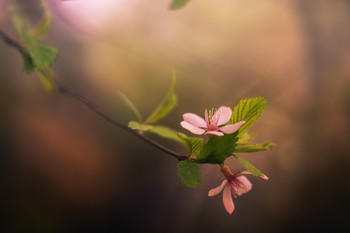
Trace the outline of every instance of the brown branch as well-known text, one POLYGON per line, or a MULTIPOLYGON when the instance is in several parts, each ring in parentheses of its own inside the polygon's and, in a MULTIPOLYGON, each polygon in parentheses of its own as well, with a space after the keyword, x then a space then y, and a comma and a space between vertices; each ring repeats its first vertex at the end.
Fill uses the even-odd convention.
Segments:
MULTIPOLYGON (((174 157, 180 161, 188 158, 188 157, 171 150, 143 134, 139 133, 139 131, 134 130, 130 128, 126 125, 120 122, 113 119, 102 111, 101 109, 86 97, 71 89, 63 85, 58 81, 52 77, 51 78, 55 80, 53 80, 58 92, 66 96, 74 99, 87 106, 90 110, 94 112, 113 125, 118 127, 134 135, 162 151, 174 157)), ((32 59, 30 55, 23 45, 5 33, 0 29, 0 37, 4 42, 13 47, 17 49, 22 55, 27 57, 28 59, 32 59)))
POLYGON ((23 56, 27 59, 29 60, 33 60, 32 59, 25 47, 18 41, 14 39, 10 36, 4 32, 0 29, 0 37, 4 42, 13 47, 17 49, 20 53, 23 56))
POLYGON ((82 95, 73 90, 70 89, 64 86, 57 81, 55 81, 56 86, 59 92, 67 96, 75 99, 87 106, 90 110, 94 112, 110 123, 124 130, 129 132, 157 148, 166 153, 176 158, 180 161, 185 159, 188 157, 177 153, 158 143, 152 139, 143 134, 141 134, 137 131, 132 129, 125 125, 113 119, 103 112, 102 111, 98 106, 94 104, 88 99, 82 95))

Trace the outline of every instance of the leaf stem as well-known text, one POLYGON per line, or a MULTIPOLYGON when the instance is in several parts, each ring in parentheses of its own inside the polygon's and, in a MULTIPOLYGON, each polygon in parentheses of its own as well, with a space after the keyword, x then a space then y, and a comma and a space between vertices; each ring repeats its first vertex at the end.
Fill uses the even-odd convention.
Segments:
MULTIPOLYGON (((92 111, 103 118, 105 120, 113 125, 118 127, 134 135, 153 146, 162 151, 166 153, 180 161, 188 158, 188 156, 182 155, 162 145, 150 138, 145 135, 144 134, 130 128, 126 125, 118 121, 113 119, 105 113, 95 104, 87 98, 81 94, 67 87, 62 84, 50 74, 52 80, 54 83, 59 93, 76 100, 88 107, 92 111)), ((0 37, 4 42, 13 47, 17 49, 21 54, 29 59, 33 59, 31 57, 23 45, 8 35, 0 29, 0 37)))

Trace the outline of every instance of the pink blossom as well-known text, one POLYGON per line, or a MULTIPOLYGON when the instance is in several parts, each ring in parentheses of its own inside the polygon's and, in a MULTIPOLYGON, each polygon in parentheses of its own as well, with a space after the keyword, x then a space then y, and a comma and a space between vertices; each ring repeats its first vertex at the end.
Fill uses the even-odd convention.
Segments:
MULTIPOLYGON (((246 174, 251 174, 250 172, 246 171, 241 172, 234 174, 231 173, 225 165, 222 169, 223 173, 225 174, 226 178, 222 183, 221 185, 209 191, 208 196, 214 196, 218 194, 224 189, 223 192, 223 203, 226 210, 229 214, 233 213, 235 207, 233 201, 232 196, 235 198, 250 191, 252 189, 252 185, 250 181, 243 175, 246 174), (223 171, 224 168, 227 171, 223 171)), ((260 178, 266 179, 267 181, 268 177, 264 175, 260 178)))
POLYGON ((220 108, 216 110, 214 109, 205 111, 205 119, 193 113, 186 113, 182 115, 184 120, 180 123, 182 127, 197 135, 210 134, 218 136, 222 136, 225 134, 231 134, 237 131, 246 121, 241 121, 234 124, 225 125, 231 118, 232 112, 231 108, 225 106, 221 106, 220 108))

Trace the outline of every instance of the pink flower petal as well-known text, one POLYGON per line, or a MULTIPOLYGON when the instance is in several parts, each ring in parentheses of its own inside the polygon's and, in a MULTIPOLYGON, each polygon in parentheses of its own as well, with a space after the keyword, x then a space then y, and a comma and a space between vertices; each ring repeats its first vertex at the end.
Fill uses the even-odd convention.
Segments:
POLYGON ((228 182, 227 179, 225 179, 220 186, 216 187, 217 188, 212 189, 208 192, 208 196, 214 196, 220 193, 224 187, 227 183, 228 182))
POLYGON ((231 192, 229 186, 225 186, 223 193, 223 203, 226 210, 229 214, 232 214, 234 210, 235 207, 233 202, 231 192))
POLYGON ((188 123, 193 125, 197 127, 206 128, 207 126, 207 124, 205 120, 199 116, 195 114, 191 113, 186 113, 182 115, 184 116, 183 117, 184 121, 188 122, 188 123))
POLYGON ((208 131, 204 133, 206 134, 204 135, 209 134, 210 134, 218 136, 224 136, 224 133, 216 131, 208 131))
POLYGON ((227 125, 219 128, 219 130, 226 134, 231 134, 237 131, 240 127, 242 125, 246 122, 245 121, 241 121, 239 122, 238 122, 234 124, 227 125))
POLYGON ((214 113, 214 118, 218 117, 219 118, 217 124, 218 126, 222 125, 226 123, 230 120, 232 113, 232 111, 230 107, 222 106, 216 111, 215 115, 214 113))
POLYGON ((241 182, 242 182, 245 187, 246 188, 238 189, 236 192, 237 195, 239 196, 248 192, 252 189, 252 183, 244 176, 240 176, 236 178, 241 182))
POLYGON ((193 133, 193 134, 202 135, 205 133, 205 130, 197 127, 185 121, 183 121, 180 123, 182 127, 188 130, 193 133))

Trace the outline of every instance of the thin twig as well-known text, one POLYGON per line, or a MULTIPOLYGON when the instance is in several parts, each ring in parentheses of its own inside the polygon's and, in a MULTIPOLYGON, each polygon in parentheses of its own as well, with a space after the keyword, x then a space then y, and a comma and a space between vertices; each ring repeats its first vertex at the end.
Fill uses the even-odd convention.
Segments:
MULTIPOLYGON (((118 127, 134 135, 162 151, 174 157, 180 161, 187 159, 187 157, 169 149, 143 134, 142 134, 137 131, 130 128, 126 125, 120 122, 113 119, 102 111, 99 107, 87 98, 79 93, 61 84, 58 80, 51 77, 53 80, 59 93, 60 93, 66 96, 74 99, 87 106, 90 110, 94 112, 113 125, 118 127)), ((17 49, 21 54, 29 59, 31 59, 30 55, 25 48, 19 42, 8 35, 0 29, 0 37, 4 42, 13 47, 17 49)))
POLYGON ((137 131, 132 129, 125 125, 113 119, 103 112, 102 111, 98 106, 94 104, 88 99, 82 95, 73 90, 70 89, 64 86, 57 81, 55 81, 57 88, 60 93, 77 100, 87 106, 90 110, 94 112, 110 123, 124 130, 129 132, 157 148, 166 153, 176 158, 180 161, 186 159, 187 157, 188 156, 181 155, 176 152, 171 150, 148 137, 143 134, 141 134, 137 131))
POLYGON ((31 60, 32 60, 31 56, 28 53, 28 52, 22 44, 18 41, 14 39, 0 29, 0 38, 6 43, 11 46, 15 48, 20 52, 23 57, 24 55, 26 59, 31 60))

